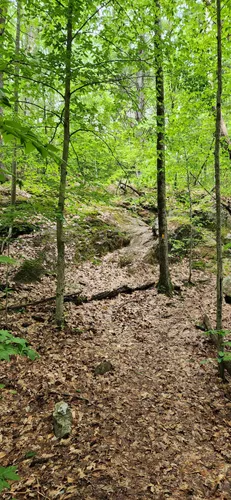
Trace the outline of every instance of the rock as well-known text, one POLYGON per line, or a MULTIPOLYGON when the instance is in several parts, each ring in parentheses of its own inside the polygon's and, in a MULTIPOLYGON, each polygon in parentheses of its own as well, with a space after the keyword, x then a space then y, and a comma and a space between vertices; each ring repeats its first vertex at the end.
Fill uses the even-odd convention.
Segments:
POLYGON ((153 237, 156 239, 157 237, 158 239, 159 233, 158 219, 157 217, 153 223, 152 228, 153 237))
POLYGON ((231 233, 228 233, 224 238, 224 239, 223 256, 228 257, 230 257, 231 253, 231 233))
POLYGON ((228 276, 223 279, 223 291, 225 295, 227 295, 231 296, 231 276, 228 276))
POLYGON ((22 283, 33 283, 39 281, 46 271, 46 270, 38 260, 34 259, 29 259, 31 260, 25 260, 18 270, 14 276, 14 280, 17 282, 22 283))
POLYGON ((193 212, 192 216, 196 226, 197 224, 203 227, 211 230, 214 231, 216 227, 216 215, 214 207, 207 207, 207 209, 205 208, 197 208, 193 210, 193 212))
POLYGON ((192 243, 193 249, 202 239, 202 235, 199 230, 194 227, 191 228, 190 224, 183 224, 175 229, 173 232, 169 232, 169 251, 171 256, 176 257, 184 257, 187 255, 190 248, 191 233, 192 231, 192 243))
POLYGON ((54 433, 57 438, 66 438, 70 435, 72 426, 72 415, 71 410, 66 402, 62 401, 60 402, 59 402, 55 405, 55 409, 53 413, 53 421, 54 433))
POLYGON ((223 279, 223 292, 225 296, 225 299, 226 303, 231 303, 231 276, 228 276, 223 279))
POLYGON ((100 218, 100 213, 94 216, 88 216, 83 220, 79 220, 77 225, 70 228, 69 235, 76 243, 75 261, 80 262, 86 260, 91 260, 95 261, 95 259, 100 258, 104 255, 115 250, 128 246, 130 242, 129 236, 122 230, 122 231, 113 223, 110 224, 102 218, 100 218))
POLYGON ((94 374, 97 375, 104 375, 106 373, 114 370, 114 368, 111 362, 105 360, 97 366, 94 370, 94 374))
POLYGON ((231 243, 231 233, 229 233, 225 236, 224 241, 224 243, 227 244, 231 243))

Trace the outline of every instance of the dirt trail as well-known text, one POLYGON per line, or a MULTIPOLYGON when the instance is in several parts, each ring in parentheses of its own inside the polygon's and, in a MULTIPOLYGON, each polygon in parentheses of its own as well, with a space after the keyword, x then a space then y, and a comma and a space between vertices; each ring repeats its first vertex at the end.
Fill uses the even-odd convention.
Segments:
MULTIPOLYGON (((30 498, 91 500, 206 499, 231 499, 231 393, 229 384, 223 387, 217 376, 216 367, 212 364, 200 365, 202 359, 214 354, 201 334, 194 326, 205 312, 215 321, 215 281, 213 276, 195 270, 193 278, 196 284, 193 288, 184 286, 183 280, 187 278, 188 270, 184 263, 172 268, 173 280, 181 285, 182 293, 170 299, 157 293, 155 289, 109 300, 75 307, 72 303, 66 306, 67 325, 61 334, 52 323, 53 309, 51 305, 28 311, 9 314, 9 327, 16 333, 27 338, 40 353, 41 358, 33 363, 21 359, 0 365, 0 381, 6 384, 1 401, 1 433, 2 465, 18 464, 21 482, 13 485, 12 494, 4 493, 2 499, 26 499, 30 498), (51 417, 54 404, 63 398, 73 408, 74 420, 73 434, 69 439, 59 442, 53 437, 51 417), (94 368, 104 359, 110 360, 115 370, 102 376, 94 376, 94 368), (37 453, 33 458, 25 458, 25 454, 31 450, 37 453)), ((132 270, 118 267, 119 251, 105 257, 99 267, 87 262, 78 269, 70 263, 67 274, 69 289, 81 281, 84 293, 90 294, 127 283, 132 285, 158 278, 157 269, 143 264, 132 270)), ((30 299, 50 294, 54 284, 51 277, 45 277, 40 284, 29 287, 30 299)), ((224 305, 224 328, 230 325, 231 307, 224 305)))

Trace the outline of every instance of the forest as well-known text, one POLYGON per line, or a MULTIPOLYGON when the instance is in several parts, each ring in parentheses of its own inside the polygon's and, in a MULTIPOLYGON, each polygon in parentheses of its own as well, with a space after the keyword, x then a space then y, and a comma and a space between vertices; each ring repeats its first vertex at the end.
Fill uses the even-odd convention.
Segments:
POLYGON ((68 500, 181 500, 231 500, 231 118, 231 5, 230 0, 126 0, 39 0, 0 0, 0 426, 0 491, 2 500, 68 500))

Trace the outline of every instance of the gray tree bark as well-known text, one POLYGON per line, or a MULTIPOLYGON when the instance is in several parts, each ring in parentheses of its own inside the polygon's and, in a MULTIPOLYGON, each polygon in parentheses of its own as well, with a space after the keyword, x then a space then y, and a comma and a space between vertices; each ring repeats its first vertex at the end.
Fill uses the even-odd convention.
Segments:
POLYGON ((168 249, 167 219, 166 208, 166 192, 165 169, 165 106, 164 85, 163 56, 161 30, 160 5, 158 0, 156 0, 155 31, 155 35, 154 39, 155 45, 155 60, 156 82, 156 101, 157 123, 157 187, 158 209, 159 241, 159 274, 158 291, 170 296, 172 293, 172 287, 169 270, 168 249))
POLYGON ((56 299, 56 322, 59 327, 61 327, 63 323, 64 301, 65 275, 65 265, 64 216, 66 185, 67 165, 69 153, 70 133, 70 103, 71 95, 70 91, 71 79, 71 67, 72 45, 72 30, 73 4, 74 0, 69 0, 68 4, 67 21, 66 61, 65 68, 65 91, 64 114, 64 123, 63 146, 62 160, 60 170, 60 179, 59 194, 57 218, 57 249, 58 253, 57 264, 57 276, 56 299))

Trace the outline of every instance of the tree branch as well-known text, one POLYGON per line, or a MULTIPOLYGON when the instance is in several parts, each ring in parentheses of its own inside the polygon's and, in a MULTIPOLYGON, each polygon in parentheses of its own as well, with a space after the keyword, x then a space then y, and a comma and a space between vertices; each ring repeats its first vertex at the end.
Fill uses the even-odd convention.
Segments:
POLYGON ((88 18, 82 25, 75 33, 72 38, 72 43, 73 41, 80 32, 88 23, 102 8, 107 6, 112 1, 110 0, 109 1, 104 4, 103 4, 98 8, 96 10, 93 14, 88 17, 88 18))

